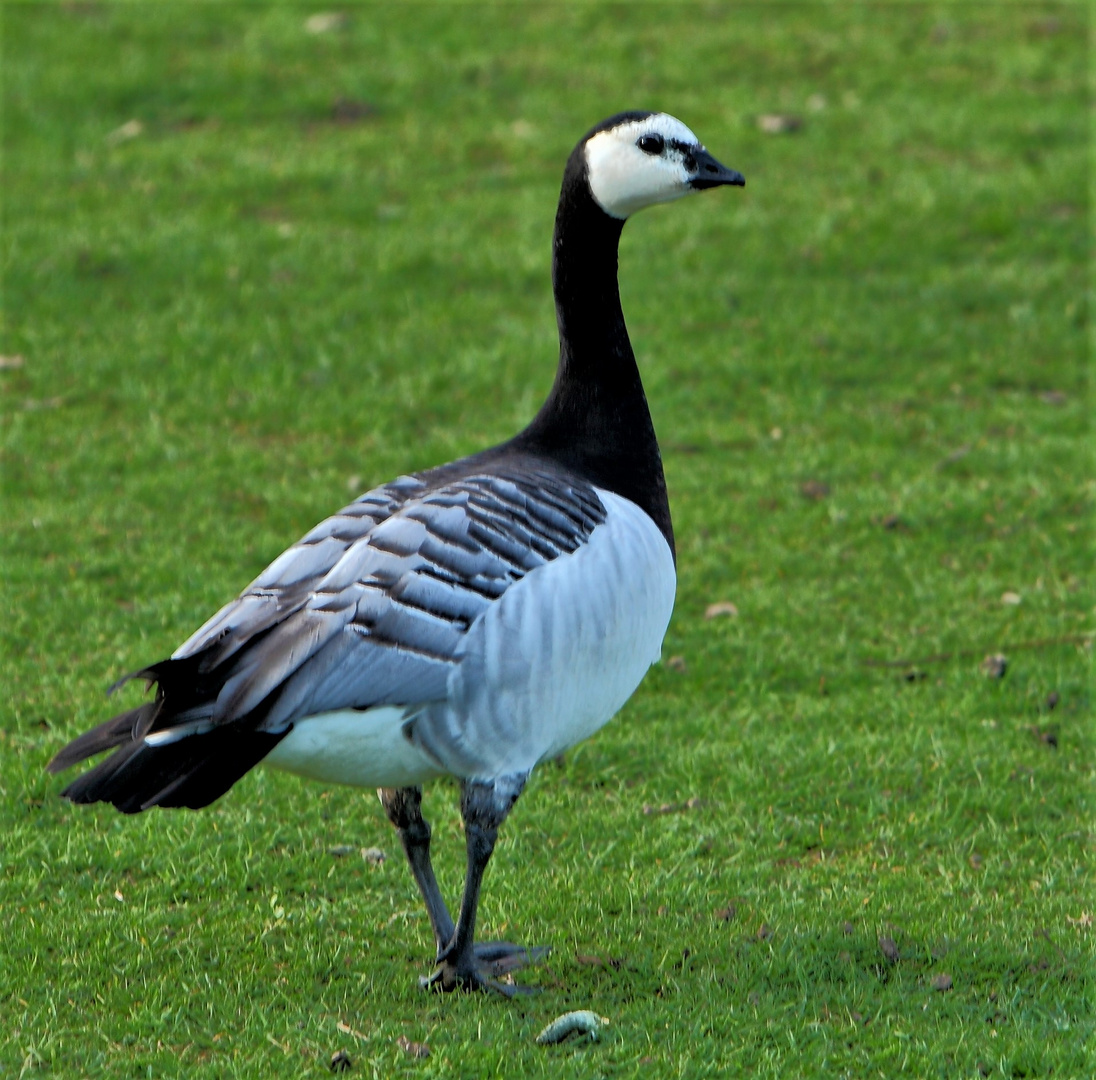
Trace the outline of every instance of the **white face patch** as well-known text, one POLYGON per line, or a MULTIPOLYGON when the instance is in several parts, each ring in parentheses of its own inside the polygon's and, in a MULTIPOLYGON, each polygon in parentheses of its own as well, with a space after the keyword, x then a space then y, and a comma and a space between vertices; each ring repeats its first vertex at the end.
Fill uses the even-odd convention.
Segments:
POLYGON ((603 210, 614 217, 623 219, 646 206, 674 200, 692 192, 689 182, 697 174, 686 167, 684 146, 698 151, 703 148, 697 136, 678 119, 660 112, 642 120, 625 122, 595 135, 586 142, 585 151, 591 192, 603 210), (648 146, 657 147, 659 138, 663 146, 660 152, 648 152, 641 148, 640 142, 646 136, 648 146))

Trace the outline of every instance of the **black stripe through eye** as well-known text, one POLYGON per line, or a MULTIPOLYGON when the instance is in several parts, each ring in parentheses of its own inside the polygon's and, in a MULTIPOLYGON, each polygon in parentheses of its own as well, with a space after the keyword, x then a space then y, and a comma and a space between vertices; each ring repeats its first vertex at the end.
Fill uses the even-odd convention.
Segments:
POLYGON ((665 145, 663 137, 658 134, 643 134, 637 141, 637 146, 645 153, 655 156, 663 154, 665 145))

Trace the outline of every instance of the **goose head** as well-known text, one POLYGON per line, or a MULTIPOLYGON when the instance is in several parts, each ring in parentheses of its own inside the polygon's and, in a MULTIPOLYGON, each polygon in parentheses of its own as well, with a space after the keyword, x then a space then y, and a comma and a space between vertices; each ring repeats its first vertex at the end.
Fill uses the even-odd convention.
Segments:
POLYGON ((585 165, 587 182, 593 198, 606 214, 622 220, 644 207, 677 199, 697 191, 722 185, 745 186, 745 180, 740 173, 721 164, 708 152, 695 134, 681 121, 666 113, 631 112, 618 114, 592 129, 579 146, 585 165))

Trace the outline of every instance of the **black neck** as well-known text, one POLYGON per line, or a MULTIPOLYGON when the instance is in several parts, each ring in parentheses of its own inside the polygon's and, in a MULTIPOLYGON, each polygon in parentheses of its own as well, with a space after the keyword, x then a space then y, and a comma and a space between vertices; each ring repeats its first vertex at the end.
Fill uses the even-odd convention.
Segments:
POLYGON ((601 487, 630 499, 650 515, 674 550, 674 542, 662 464, 655 433, 621 308, 617 276, 618 243, 624 222, 605 213, 589 193, 584 152, 581 145, 567 162, 553 239, 553 281, 560 338, 560 358, 554 385, 539 413, 511 445, 547 456, 601 487))

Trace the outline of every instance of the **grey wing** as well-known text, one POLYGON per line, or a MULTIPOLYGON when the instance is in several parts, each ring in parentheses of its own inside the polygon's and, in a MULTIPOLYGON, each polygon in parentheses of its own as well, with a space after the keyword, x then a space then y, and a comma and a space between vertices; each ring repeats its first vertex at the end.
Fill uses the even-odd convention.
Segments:
POLYGON ((286 619, 306 605, 318 581, 322 580, 351 547, 366 537, 372 528, 392 515, 406 500, 422 491, 424 485, 414 477, 405 476, 368 492, 318 525, 276 559, 235 599, 219 610, 172 654, 172 660, 199 658, 198 671, 206 673, 225 663, 257 637, 286 619))
POLYGON ((171 660, 197 662, 199 671, 211 675, 216 697, 174 715, 171 727, 209 728, 254 715, 265 732, 283 732, 298 718, 337 709, 420 704, 443 699, 465 635, 476 619, 514 583, 538 566, 577 549, 605 517, 604 508, 590 485, 550 472, 503 471, 465 477, 435 489, 410 476, 368 493, 312 530, 177 650, 171 660))

